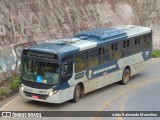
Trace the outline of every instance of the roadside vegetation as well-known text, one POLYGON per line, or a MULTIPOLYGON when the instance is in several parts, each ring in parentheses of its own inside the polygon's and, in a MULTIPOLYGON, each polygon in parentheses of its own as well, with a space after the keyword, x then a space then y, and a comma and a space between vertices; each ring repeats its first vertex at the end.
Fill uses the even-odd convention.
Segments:
POLYGON ((154 50, 152 53, 152 57, 155 58, 160 57, 160 50, 154 50))
POLYGON ((7 94, 7 90, 6 89, 2 87, 1 89, 0 87, 0 97, 6 94, 7 94))
POLYGON ((9 79, 4 81, 1 83, 0 84, 0 98, 4 97, 12 92, 17 91, 18 91, 19 85, 20 84, 19 75, 15 75, 17 76, 13 76, 9 78, 9 79))

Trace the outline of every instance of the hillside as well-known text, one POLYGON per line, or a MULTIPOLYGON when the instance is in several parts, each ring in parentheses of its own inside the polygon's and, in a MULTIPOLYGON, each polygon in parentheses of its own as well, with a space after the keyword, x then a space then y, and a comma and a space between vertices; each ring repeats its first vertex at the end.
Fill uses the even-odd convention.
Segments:
POLYGON ((55 39, 64 37, 71 36, 76 32, 88 29, 93 28, 104 26, 108 27, 111 26, 125 24, 132 24, 141 25, 145 26, 152 27, 153 31, 153 45, 154 49, 160 49, 160 42, 159 40, 160 34, 159 20, 160 16, 160 0, 0 0, 0 80, 5 79, 15 73, 16 73, 20 63, 20 57, 23 47, 33 44, 39 43, 51 39, 55 39))

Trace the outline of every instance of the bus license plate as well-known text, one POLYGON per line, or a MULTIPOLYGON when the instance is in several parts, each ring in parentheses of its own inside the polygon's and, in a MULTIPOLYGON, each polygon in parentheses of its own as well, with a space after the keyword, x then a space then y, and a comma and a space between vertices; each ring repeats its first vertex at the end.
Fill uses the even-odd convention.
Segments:
POLYGON ((32 98, 37 99, 39 99, 39 96, 33 95, 32 94, 32 98))

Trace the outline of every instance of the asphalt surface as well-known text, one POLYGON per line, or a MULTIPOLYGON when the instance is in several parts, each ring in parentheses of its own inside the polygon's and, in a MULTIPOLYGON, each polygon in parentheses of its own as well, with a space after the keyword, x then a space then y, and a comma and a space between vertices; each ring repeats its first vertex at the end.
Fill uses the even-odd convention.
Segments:
MULTIPOLYGON (((160 78, 160 59, 154 59, 149 67, 144 70, 131 78, 131 79, 127 85, 122 85, 117 83, 113 84, 101 89, 88 94, 77 103, 73 103, 70 101, 60 104, 51 104, 39 102, 32 101, 24 99, 18 96, 9 103, 2 107, 1 108, 2 111, 98 111, 94 114, 100 114, 101 111, 160 111, 160 78)), ((81 117, 73 118, 75 117, 69 118, 65 117, 61 118, 59 117, 55 117, 54 120, 76 120, 74 119, 82 120, 80 119, 89 120, 159 120, 160 118, 154 117, 155 118, 149 117, 136 117, 138 118, 132 117, 96 117, 92 116, 94 117, 81 117)), ((53 120, 53 118, 40 118, 43 119, 51 119, 53 120)), ((33 120, 37 120, 39 118, 32 118, 33 120)), ((6 120, 6 118, 2 118, 2 120, 6 120)), ((11 118, 17 120, 19 120, 16 118, 11 118)))

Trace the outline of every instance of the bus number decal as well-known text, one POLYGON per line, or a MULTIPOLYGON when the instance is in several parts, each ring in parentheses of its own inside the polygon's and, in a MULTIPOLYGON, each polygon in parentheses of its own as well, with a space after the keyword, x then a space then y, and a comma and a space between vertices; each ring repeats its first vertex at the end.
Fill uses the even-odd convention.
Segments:
POLYGON ((84 72, 80 73, 79 73, 75 75, 75 79, 79 79, 84 77, 84 72))

